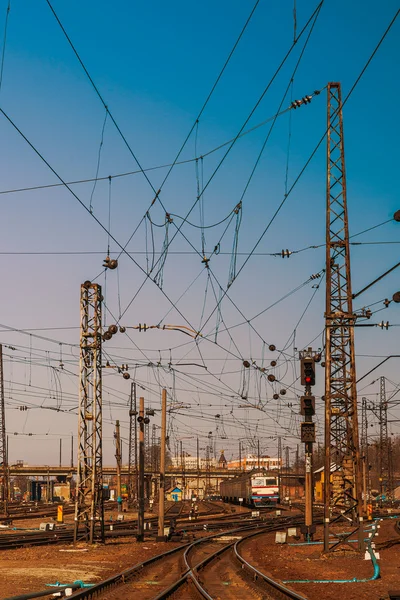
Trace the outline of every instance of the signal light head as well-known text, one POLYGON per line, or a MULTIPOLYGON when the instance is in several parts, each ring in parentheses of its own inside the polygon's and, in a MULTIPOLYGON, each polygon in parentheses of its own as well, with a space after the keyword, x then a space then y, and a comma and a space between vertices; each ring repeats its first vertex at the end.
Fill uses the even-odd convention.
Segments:
POLYGON ((315 363, 313 358, 309 357, 301 359, 301 385, 311 386, 315 385, 315 363))

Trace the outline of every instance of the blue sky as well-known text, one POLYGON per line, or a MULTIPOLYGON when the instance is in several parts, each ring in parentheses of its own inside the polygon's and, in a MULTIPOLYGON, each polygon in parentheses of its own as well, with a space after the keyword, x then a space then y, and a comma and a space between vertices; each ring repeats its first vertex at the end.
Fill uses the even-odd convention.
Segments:
MULTIPOLYGON (((253 6, 252 2, 146 3, 54 2, 53 6, 141 165, 147 168, 173 161, 253 6)), ((245 325, 219 336, 220 348, 204 340, 198 347, 180 333, 129 334, 151 361, 200 363, 203 357, 212 375, 197 367, 182 367, 177 375, 141 366, 135 373, 147 390, 147 401, 158 407, 159 385, 167 385, 173 398, 193 406, 171 420, 174 437, 204 435, 213 430, 219 447, 234 455, 238 437, 260 435, 265 451, 275 452, 277 435, 284 435, 292 449, 296 443, 297 409, 295 363, 288 354, 275 372, 291 399, 283 403, 271 400, 272 389, 252 376, 248 395, 265 403, 264 412, 237 408, 243 381, 241 361, 225 351, 259 361, 276 358, 263 347, 262 339, 282 350, 314 290, 310 284, 254 321, 255 332, 245 325), (224 414, 225 440, 214 414, 224 414)), ((72 408, 77 395, 78 328, 79 322, 79 284, 100 274, 103 254, 19 255, 3 256, 1 323, 20 329, 59 327, 57 331, 33 333, 54 338, 54 343, 22 334, 1 332, 1 341, 22 349, 6 351, 7 387, 9 432, 44 434, 10 440, 10 458, 41 462, 47 459, 50 446, 57 462, 58 437, 76 431, 76 416, 34 407, 54 404, 60 347, 69 353, 71 374, 59 373, 66 407, 72 408), (17 410, 30 394, 31 410, 24 412, 17 410), (49 392, 35 395, 34 384, 49 392)), ((45 2, 37 3, 11 1, 0 106, 66 182, 94 177, 105 111, 45 2)), ((396 171, 399 127, 397 118, 399 26, 396 22, 344 109, 350 228, 352 234, 389 219, 399 207, 396 171)), ((199 155, 236 136, 293 41, 293 3, 261 1, 197 127, 197 150, 199 155)), ((325 1, 294 79, 292 96, 296 99, 326 87, 328 81, 341 81, 345 97, 398 8, 397 3, 325 1)), ((3 194, 1 252, 107 252, 107 235, 66 189, 54 188, 3 194)), ((289 113, 278 118, 244 200, 238 252, 249 252, 284 196, 286 165, 291 186, 326 128, 326 92, 322 92, 311 104, 291 113, 291 149, 287 160, 289 113)), ((267 254, 324 243, 325 181, 325 147, 323 143, 257 250, 267 254)), ((297 253, 286 259, 267 256, 252 256, 228 294, 248 320, 324 267, 324 248, 297 253)), ((189 322, 198 329, 203 308, 206 319, 216 305, 212 288, 199 255, 171 253, 193 251, 180 234, 171 245, 164 272, 164 292, 175 302, 198 275, 198 279, 177 305, 189 322)), ((204 221, 208 226, 225 218, 237 204, 268 130, 265 125, 237 142, 204 194, 204 221)), ((54 183, 56 178, 3 117, 0 121, 2 191, 54 183)), ((141 174, 111 179, 111 232, 120 243, 125 243, 153 200, 154 193, 141 174)), ((171 306, 154 283, 148 280, 122 319, 124 325, 182 322, 182 317, 174 310, 162 321, 171 306)), ((352 246, 353 287, 356 291, 397 262, 396 244, 352 246)), ((160 196, 164 205, 178 224, 197 198, 194 163, 175 167, 160 196)), ((125 308, 146 277, 128 258, 122 256, 118 271, 107 275, 106 305, 115 316, 125 308)), ((138 169, 108 117, 105 127, 99 174, 105 177, 138 169)), ((275 115, 305 39, 303 35, 248 124, 249 128, 275 115)), ((126 399, 130 386, 113 373, 105 376, 118 400, 105 396, 106 462, 112 460, 112 422, 119 417, 126 437, 126 399)), ((397 352, 397 327, 386 331, 370 328, 356 331, 357 353, 383 356, 397 352)), ((296 332, 296 347, 303 348, 315 337, 314 347, 320 346, 324 306, 323 283, 296 332)), ((233 222, 221 242, 221 255, 211 258, 211 268, 224 288, 227 283, 233 235, 233 222)), ((117 360, 137 365, 147 361, 129 339, 121 336, 107 350, 117 360)), ((398 288, 398 273, 394 273, 360 297, 357 308, 391 296, 398 288)), ((108 183, 99 181, 93 196, 94 215, 108 227, 108 183)), ((356 239, 365 242, 398 242, 398 224, 391 222, 356 239)), ((317 5, 297 0, 297 34, 317 5)), ((227 298, 222 305, 223 318, 230 327, 244 320, 227 298)), ((130 251, 145 252, 146 234, 143 223, 129 245, 130 251)), ((205 230, 207 252, 211 253, 226 225, 205 230)), ((203 161, 205 182, 223 155, 221 150, 203 161)), ((201 248, 200 229, 187 225, 182 230, 197 250, 201 248)), ((88 206, 93 184, 73 185, 74 192, 88 206)), ((398 382, 398 365, 390 362, 377 373, 398 382)), ((400 324, 396 305, 375 317, 400 324)), ((357 367, 361 374, 380 359, 359 356, 357 367)), ((181 156, 186 159, 195 157, 195 135, 191 136, 181 156)), ((151 210, 152 221, 162 224, 166 215, 157 202, 151 210)), ((166 172, 164 168, 147 173, 157 190, 166 172)), ((162 248, 165 228, 154 228, 156 251, 162 248)), ((7 1, 0 3, 0 31, 6 15, 7 1)), ((201 224, 197 206, 189 220, 195 225, 201 224)), ((205 329, 211 333, 217 322, 215 313, 205 329)), ((145 254, 134 255, 143 268, 147 267, 145 254)), ((194 449, 194 440, 187 440, 188 452, 194 449)), ((375 395, 377 384, 364 391, 375 395)), ((322 394, 322 369, 317 393, 322 394)), ((237 256, 238 269, 246 257, 237 256)))

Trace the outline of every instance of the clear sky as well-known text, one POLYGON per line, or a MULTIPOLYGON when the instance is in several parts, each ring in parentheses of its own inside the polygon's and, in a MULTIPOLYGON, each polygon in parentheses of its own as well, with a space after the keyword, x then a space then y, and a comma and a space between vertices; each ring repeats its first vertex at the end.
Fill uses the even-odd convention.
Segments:
MULTIPOLYGON (((134 326, 140 323, 189 325, 204 334, 197 344, 183 333, 127 330, 103 346, 113 364, 129 363, 131 376, 137 380, 149 406, 159 408, 161 386, 167 386, 174 409, 169 418, 171 450, 181 437, 188 453, 194 451, 198 434, 203 448, 211 431, 217 450, 224 448, 228 457, 237 454, 238 438, 260 438, 262 450, 274 455, 279 434, 293 451, 298 443, 298 348, 323 346, 324 280, 309 282, 257 318, 253 318, 324 269, 324 248, 309 249, 284 259, 268 255, 325 243, 325 142, 320 147, 256 249, 257 255, 248 256, 326 129, 326 84, 338 80, 346 97, 398 8, 397 2, 327 0, 299 39, 245 126, 245 131, 269 119, 295 99, 322 90, 308 105, 278 116, 248 188, 247 183, 273 121, 238 139, 208 184, 229 145, 196 162, 192 161, 238 135, 271 79, 318 5, 310 0, 297 0, 295 32, 292 2, 260 2, 179 159, 188 162, 175 166, 162 188, 160 199, 150 206, 168 171, 162 168, 120 177, 116 175, 140 170, 133 154, 144 169, 173 163, 255 3, 248 1, 160 2, 53 1, 53 7, 131 150, 117 131, 45 0, 11 0, 5 46, 3 37, 8 1, 0 0, 0 24, 4 57, 0 107, 63 180, 71 182, 103 177, 96 186, 91 182, 70 185, 79 200, 62 186, 16 191, 60 182, 6 118, 0 114, 0 160, 2 284, 0 340, 4 344, 7 416, 11 461, 57 464, 59 437, 63 438, 63 462, 69 461, 69 437, 77 431, 80 283, 93 278, 104 286, 106 322, 134 326), (104 274, 101 265, 109 244, 112 253, 120 249, 93 217, 99 220, 120 244, 127 245, 132 257, 121 256, 118 270, 104 274), (236 273, 246 263, 221 304, 221 322, 215 309, 221 286, 226 291, 235 240, 237 244, 236 273), (271 385, 255 370, 243 370, 244 358, 265 367, 278 358, 274 373, 279 383, 271 385), (162 288, 154 282, 159 267, 146 277, 154 258, 159 259, 167 233, 171 242, 164 266, 162 288), (179 228, 204 184, 206 190, 178 234, 179 228), (235 239, 236 215, 232 211, 242 199, 241 224, 235 239), (211 271, 200 261, 203 242, 211 271), (284 95, 302 51, 302 57, 285 100, 284 95), (276 402, 271 396, 282 388, 288 392, 276 402), (173 223, 165 228, 165 211, 172 215, 173 223), (246 403, 259 408, 239 408, 246 403)), ((350 231, 351 235, 387 221, 399 207, 398 174, 399 18, 345 105, 344 116, 350 231)), ((393 221, 357 237, 352 248, 353 289, 357 291, 398 261, 399 224, 393 221)), ((127 406, 130 384, 110 369, 104 373, 105 463, 113 461, 113 423, 121 419, 123 438, 128 439, 127 406)), ((359 377, 388 355, 398 353, 398 327, 358 329, 356 334, 357 366, 359 377)), ((357 299, 355 308, 372 305, 378 311, 399 287, 399 274, 394 272, 357 299)), ((399 363, 394 358, 363 381, 359 393, 375 399, 380 386, 370 383, 385 374, 391 391, 399 384, 399 363)), ((399 307, 394 303, 371 319, 400 325, 399 307)), ((323 369, 318 370, 317 394, 323 394, 323 369)), ((323 423, 318 419, 318 435, 321 440, 323 423)), ((317 395, 318 414, 323 406, 317 395)))

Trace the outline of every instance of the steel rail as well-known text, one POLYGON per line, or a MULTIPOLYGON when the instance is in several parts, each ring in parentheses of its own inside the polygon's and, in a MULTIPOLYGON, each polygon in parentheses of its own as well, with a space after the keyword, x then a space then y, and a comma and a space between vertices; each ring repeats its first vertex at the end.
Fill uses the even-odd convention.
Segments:
MULTIPOLYGON (((207 600, 213 600, 205 588, 201 585, 196 576, 196 573, 214 559, 234 546, 237 542, 234 541, 227 544, 215 552, 211 554, 195 566, 190 567, 187 557, 191 549, 197 544, 208 541, 215 537, 220 537, 226 533, 232 534, 251 530, 257 527, 257 531, 238 541, 244 541, 250 537, 280 529, 294 522, 299 523, 299 517, 284 517, 277 523, 272 523, 262 526, 255 525, 227 532, 214 536, 209 536, 195 542, 186 548, 184 555, 184 559, 188 570, 182 574, 181 578, 173 583, 173 584, 156 596, 153 600, 164 600, 168 598, 185 583, 189 580, 194 584, 200 594, 207 600)), ((304 597, 297 596, 302 600, 304 600, 304 597)), ((287 588, 289 594, 293 592, 287 588)), ((288 594, 286 598, 292 598, 288 594)), ((301 524, 304 521, 300 519, 301 524)))
MULTIPOLYGON (((73 530, 63 528, 49 531, 31 530, 27 530, 20 534, 10 533, 0 533, 0 551, 18 548, 26 546, 32 546, 73 542, 73 530)), ((105 536, 109 538, 133 535, 137 525, 137 519, 126 521, 110 523, 110 530, 105 530, 105 536)), ((212 507, 207 510, 199 514, 199 520, 196 524, 184 527, 191 530, 202 529, 202 518, 210 516, 210 514, 219 514, 219 512, 212 513, 212 507)), ((189 513, 182 513, 183 505, 180 509, 180 518, 176 515, 177 521, 188 517, 189 513)), ((146 518, 146 522, 152 523, 157 522, 157 517, 146 518)), ((225 519, 233 515, 223 515, 216 520, 225 519)))
MULTIPOLYGON (((193 567, 189 565, 188 556, 189 552, 196 546, 200 544, 209 542, 213 539, 228 534, 241 533, 252 529, 259 526, 257 525, 243 527, 232 531, 225 531, 221 533, 205 537, 195 541, 187 547, 184 553, 184 559, 186 570, 178 580, 158 594, 153 600, 162 600, 167 598, 183 585, 190 577, 190 579, 198 589, 202 596, 210 600, 212 600, 204 589, 199 584, 194 572, 210 559, 214 558, 222 552, 231 547, 236 542, 231 542, 215 552, 193 567)), ((270 526, 264 525, 263 530, 268 530, 270 526)))
MULTIPOLYGON (((181 551, 202 542, 207 542, 214 538, 234 532, 228 530, 220 533, 211 535, 191 543, 183 544, 169 551, 159 554, 120 573, 94 585, 90 588, 80 590, 72 596, 74 599, 87 600, 91 600, 121 584, 126 584, 138 573, 155 562, 173 554, 181 551)), ((179 586, 187 580, 187 572, 185 572, 181 578, 167 589, 173 591, 172 588, 176 589, 176 583, 179 586)), ((242 532, 251 528, 246 526, 233 531, 236 532, 242 532)), ((166 590, 164 590, 158 597, 162 598, 166 590)))
POLYGON ((277 592, 281 598, 295 600, 306 600, 305 597, 288 588, 284 585, 279 583, 268 576, 259 570, 244 559, 239 552, 238 549, 238 545, 257 534, 253 534, 248 536, 242 540, 238 540, 234 545, 233 549, 236 557, 242 565, 242 567, 246 567, 249 571, 251 575, 261 578, 264 583, 269 587, 272 588, 273 592, 277 592))

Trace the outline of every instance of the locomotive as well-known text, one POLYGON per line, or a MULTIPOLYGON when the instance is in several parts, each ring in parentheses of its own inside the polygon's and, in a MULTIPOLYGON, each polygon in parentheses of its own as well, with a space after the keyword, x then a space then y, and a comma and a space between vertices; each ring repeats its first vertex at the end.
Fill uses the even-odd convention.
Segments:
POLYGON ((222 481, 220 485, 220 493, 223 500, 227 502, 239 503, 241 501, 243 504, 257 508, 274 506, 280 502, 279 491, 279 480, 277 475, 269 473, 265 470, 254 470, 232 478, 222 481))

